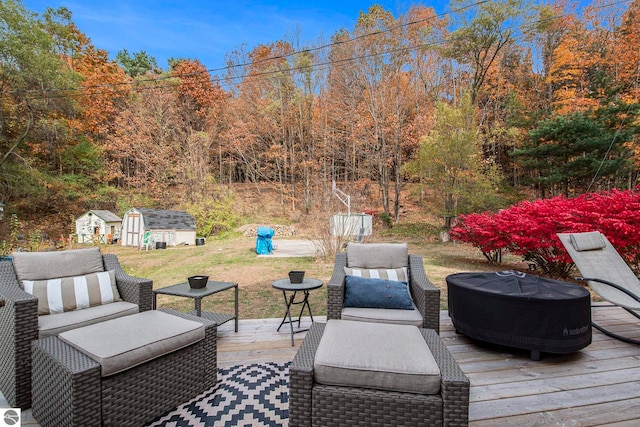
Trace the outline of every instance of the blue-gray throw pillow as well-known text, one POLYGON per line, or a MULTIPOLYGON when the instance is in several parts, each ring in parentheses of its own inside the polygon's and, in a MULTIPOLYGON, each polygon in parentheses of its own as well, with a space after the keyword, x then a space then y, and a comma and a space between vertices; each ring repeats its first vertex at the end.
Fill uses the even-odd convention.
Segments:
POLYGON ((347 275, 345 278, 345 286, 344 307, 400 309, 411 310, 413 306, 406 282, 402 282, 376 278, 367 278, 347 275))

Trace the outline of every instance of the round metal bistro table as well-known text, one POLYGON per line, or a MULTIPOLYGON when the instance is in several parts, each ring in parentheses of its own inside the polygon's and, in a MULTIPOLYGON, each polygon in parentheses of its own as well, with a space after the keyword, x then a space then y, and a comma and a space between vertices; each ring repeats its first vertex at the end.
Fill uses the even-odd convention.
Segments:
POLYGON ((308 299, 310 291, 319 288, 323 286, 323 281, 312 278, 305 278, 301 284, 294 284, 287 278, 273 281, 272 284, 273 287, 282 291, 286 307, 286 311, 281 323, 277 329, 278 332, 285 322, 290 325, 291 333, 291 342, 294 347, 294 333, 306 331, 309 329, 298 329, 294 332, 293 323, 297 322, 299 328, 302 315, 306 306, 313 323, 313 317, 308 299), (291 318, 291 307, 294 305, 302 305, 300 312, 296 320, 291 318), (296 297, 299 291, 304 294, 303 299, 296 301, 296 297), (288 297, 287 292, 290 293, 288 297))

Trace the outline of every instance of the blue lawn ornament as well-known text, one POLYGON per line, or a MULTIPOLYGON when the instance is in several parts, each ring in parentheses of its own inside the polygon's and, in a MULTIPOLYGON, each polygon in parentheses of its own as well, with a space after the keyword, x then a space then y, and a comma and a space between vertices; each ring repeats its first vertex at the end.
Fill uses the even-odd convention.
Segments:
POLYGON ((260 226, 257 230, 256 249, 256 253, 263 255, 268 255, 272 253, 273 249, 272 238, 274 234, 274 230, 272 228, 260 226))

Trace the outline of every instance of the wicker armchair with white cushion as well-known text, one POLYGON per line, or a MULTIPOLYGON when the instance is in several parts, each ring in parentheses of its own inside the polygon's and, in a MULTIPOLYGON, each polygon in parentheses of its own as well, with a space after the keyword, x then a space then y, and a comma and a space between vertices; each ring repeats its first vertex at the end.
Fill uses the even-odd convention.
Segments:
POLYGON ((407 324, 439 331, 440 301, 440 289, 428 280, 424 268, 422 257, 418 255, 409 255, 407 244, 387 243, 349 243, 346 252, 336 254, 333 274, 327 286, 327 318, 382 323, 407 324), (408 297, 404 291, 404 287, 397 283, 407 283, 408 297))
POLYGON ((25 409, 31 407, 32 362, 31 345, 35 340, 51 336, 56 336, 62 332, 84 326, 148 310, 152 307, 152 281, 127 275, 122 269, 116 256, 112 254, 101 254, 99 247, 94 248, 51 252, 20 252, 12 254, 11 258, 0 261, 0 298, 5 300, 6 304, 0 312, 0 388, 11 406, 25 409))

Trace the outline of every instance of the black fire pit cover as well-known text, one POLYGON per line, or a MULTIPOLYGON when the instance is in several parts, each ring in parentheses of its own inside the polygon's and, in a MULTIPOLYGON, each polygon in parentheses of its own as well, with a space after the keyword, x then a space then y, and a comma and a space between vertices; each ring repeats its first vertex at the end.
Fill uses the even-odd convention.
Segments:
POLYGON ((509 270, 495 273, 473 272, 450 274, 446 279, 448 290, 448 310, 456 331, 477 339, 513 347, 552 353, 570 353, 591 344, 591 321, 590 294, 586 289, 574 284, 509 270))

